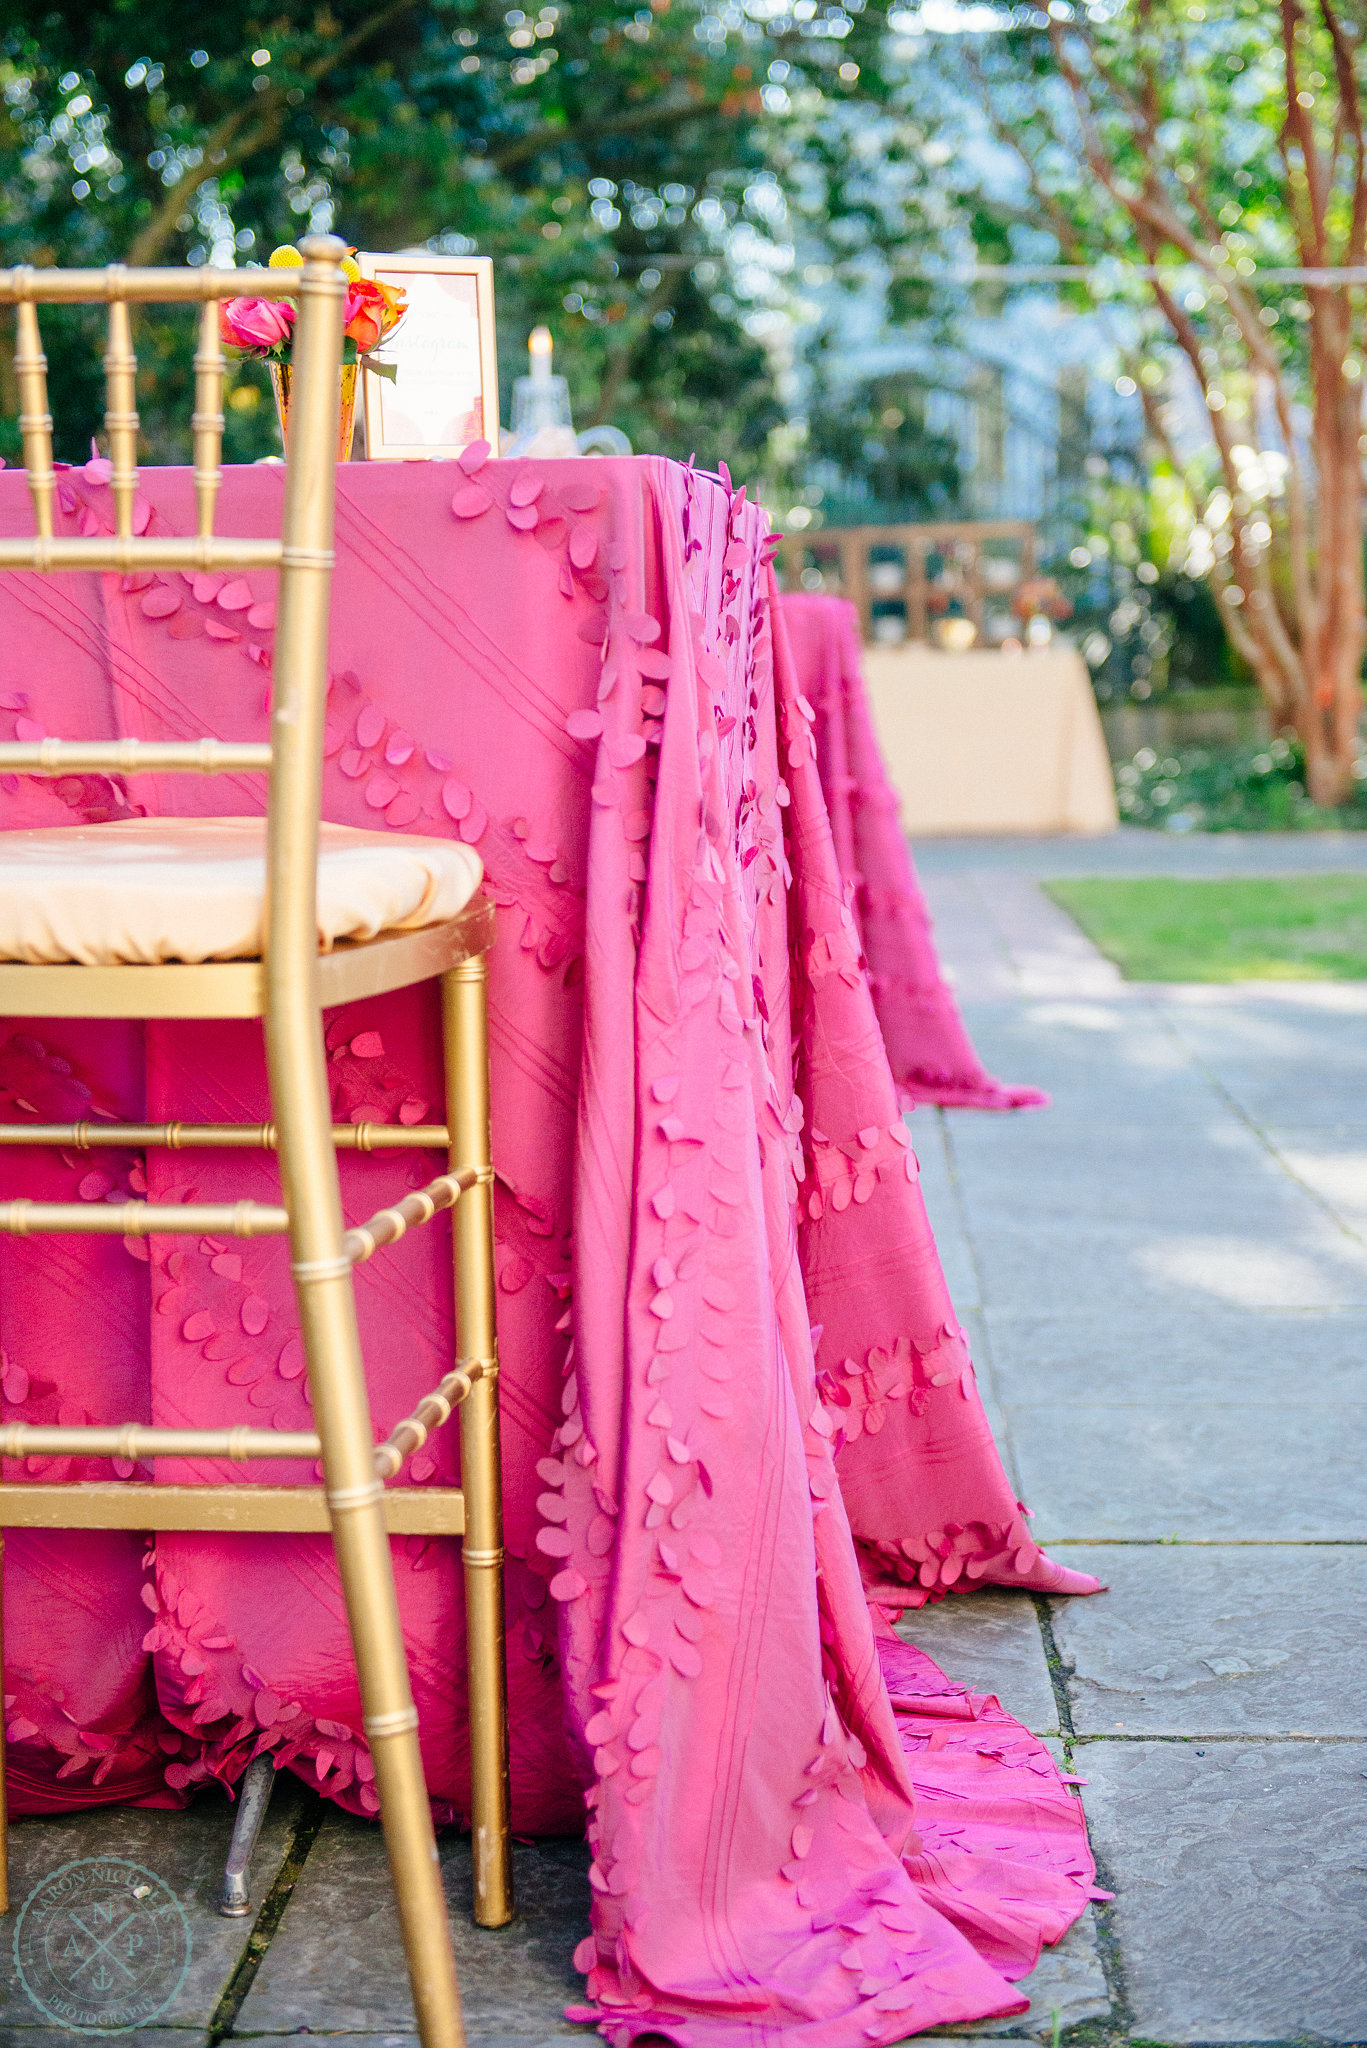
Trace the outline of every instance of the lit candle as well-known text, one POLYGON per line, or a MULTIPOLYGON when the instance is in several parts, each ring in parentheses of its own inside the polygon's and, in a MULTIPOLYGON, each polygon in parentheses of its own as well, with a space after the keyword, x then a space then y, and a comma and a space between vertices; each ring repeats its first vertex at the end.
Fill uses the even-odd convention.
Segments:
POLYGON ((534 384, 541 385, 550 384, 552 373, 552 354, 553 344, 550 330, 544 326, 538 326, 531 331, 528 342, 531 378, 534 384))

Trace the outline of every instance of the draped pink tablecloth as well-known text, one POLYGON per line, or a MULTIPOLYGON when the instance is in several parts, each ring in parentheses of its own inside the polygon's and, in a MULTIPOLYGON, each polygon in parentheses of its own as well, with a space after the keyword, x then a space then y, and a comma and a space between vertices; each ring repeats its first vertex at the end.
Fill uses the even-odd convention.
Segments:
POLYGON ((799 686, 814 708, 818 766, 830 816, 836 855, 864 952, 875 1009, 900 1097, 908 1107, 921 1103, 999 1110, 1045 1105, 1048 1096, 1034 1088, 1004 1084, 987 1073, 973 1047, 954 996, 941 971, 931 925, 872 722, 861 665, 861 639, 857 609, 849 601, 819 594, 785 593, 780 606, 799 686))
MULTIPOLYGON (((605 2032, 739 2043, 784 2030, 834 2048, 1021 2007, 1012 1985, 1082 1910, 1093 1876, 1080 1810, 1039 1741, 891 1636, 888 1613, 984 1582, 1090 1591, 1038 1552, 999 1463, 938 1262, 831 841, 812 729, 777 620, 762 514, 715 479, 649 460, 353 467, 341 472, 325 811, 336 822, 453 835, 478 846, 499 916, 491 1008, 515 1826, 590 1833, 594 1928, 577 1955, 605 2032)), ((325 1538, 13 1534, 5 1564, 11 1789, 20 1812, 109 1800, 175 1804, 211 1775, 231 1783, 262 1749, 358 1813, 376 1809, 335 1573, 325 1538)), ((5 1239, 0 1259, 4 1415, 25 1420, 309 1424, 284 1246, 278 1241, 5 1239)), ((271 662, 270 578, 0 578, 0 734, 266 736, 271 662)), ((246 1024, 121 1026, 14 1020, 0 1029, 0 1087, 6 1117, 256 1120, 267 1112, 258 1029, 246 1024)), ((448 1365, 450 1239, 435 1225, 364 1266, 356 1279, 377 1427, 387 1431, 448 1365)), ((467 1808, 458 1546, 416 1537, 394 1543, 430 1789, 443 1819, 467 1808)), ((416 1122, 440 1114, 438 1028, 430 989, 360 1004, 327 1020, 338 1117, 416 1122)), ((11 1191, 67 1199, 271 1197, 274 1162, 244 1154, 10 1154, 11 1191)), ((5 827, 152 812, 261 810, 260 780, 73 777, 0 786, 5 827)), ((436 1170, 427 1157, 343 1157, 347 1211, 360 1216, 436 1170)), ((265 466, 226 475, 221 530, 273 530, 282 472, 265 466)), ((149 472, 141 503, 154 531, 194 530, 188 472, 149 472)), ((108 522, 103 467, 59 478, 64 532, 108 522)), ((413 1459, 405 1484, 455 1479, 454 1431, 413 1459)), ((109 1476, 107 1464, 33 1459, 7 1477, 109 1476)), ((22 477, 2 476, 0 529, 28 530, 22 477)), ((233 1473, 190 1461, 157 1467, 164 1482, 233 1473)))

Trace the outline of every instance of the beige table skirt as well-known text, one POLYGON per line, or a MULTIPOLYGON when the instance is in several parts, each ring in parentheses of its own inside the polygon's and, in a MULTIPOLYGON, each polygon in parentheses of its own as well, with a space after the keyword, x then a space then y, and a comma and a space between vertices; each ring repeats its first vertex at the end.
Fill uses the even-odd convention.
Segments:
POLYGON ((1117 828, 1118 816, 1109 759, 1087 671, 1075 650, 1053 647, 1012 656, 986 650, 954 654, 920 645, 864 648, 864 664, 873 716, 891 780, 901 799, 904 825, 911 837, 953 833, 1103 833, 1117 828))

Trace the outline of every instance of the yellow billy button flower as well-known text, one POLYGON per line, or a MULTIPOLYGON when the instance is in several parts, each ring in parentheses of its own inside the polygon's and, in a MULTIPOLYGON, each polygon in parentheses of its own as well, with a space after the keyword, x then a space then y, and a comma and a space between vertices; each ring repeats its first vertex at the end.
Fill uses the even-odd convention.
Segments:
POLYGON ((274 250, 269 259, 269 267, 301 267, 304 259, 298 249, 291 245, 282 245, 274 250))

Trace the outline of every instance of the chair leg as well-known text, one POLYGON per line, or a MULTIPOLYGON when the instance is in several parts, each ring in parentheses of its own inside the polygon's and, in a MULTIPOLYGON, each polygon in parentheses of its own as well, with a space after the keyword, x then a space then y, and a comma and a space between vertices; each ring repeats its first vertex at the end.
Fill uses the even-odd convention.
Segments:
MULTIPOLYGON (((0 1698, 0 1915, 9 1911, 8 1834, 6 1771, 7 1765, 5 1723, 2 1698, 0 1698)), ((3 1695, 4 1658, 3 1643, 3 1578, 4 1540, 0 1534, 0 1695, 3 1695)))
POLYGON ((243 1777, 220 1898, 219 1913, 226 1917, 244 1917, 250 1910, 250 1863, 268 1807, 275 1775, 273 1759, 264 1753, 252 1761, 243 1777))
POLYGON ((374 1474, 373 1439, 361 1364, 349 1270, 311 1283, 296 1269, 301 1323, 315 1413, 322 1445, 325 1483, 333 1538, 356 1661, 363 1712, 422 2048, 465 2048, 450 1930, 422 1765, 380 1485, 374 1474))
POLYGON ((292 1266, 310 1393, 321 1444, 328 1509, 357 1669, 363 1714, 422 2048, 464 2048, 465 2040, 451 1937, 422 1765, 380 1485, 374 1467, 374 1435, 361 1355, 350 1261, 343 1251, 343 1223, 319 1014, 287 987, 266 1018, 271 1086, 286 1207, 289 1211, 292 1266))
MULTIPOLYGON (((483 1362, 484 1372, 460 1407, 461 1478, 466 1507, 463 1562, 466 1617, 475 1922, 484 1927, 503 1927, 513 1915, 503 1577, 503 1543, 492 1186, 488 1177, 462 1195, 453 1216, 458 1356, 483 1362)), ((486 962, 482 956, 457 966, 442 977, 443 1036, 451 1165, 491 1169, 486 962)))

